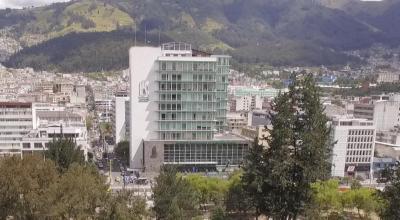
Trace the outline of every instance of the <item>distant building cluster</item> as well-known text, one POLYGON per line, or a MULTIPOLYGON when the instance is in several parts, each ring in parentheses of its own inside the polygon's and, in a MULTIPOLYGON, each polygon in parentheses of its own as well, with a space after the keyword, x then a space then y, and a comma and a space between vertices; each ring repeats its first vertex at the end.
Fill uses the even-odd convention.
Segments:
POLYGON ((383 166, 393 165, 395 163, 385 163, 385 161, 394 161, 399 160, 400 156, 400 94, 395 94, 373 95, 366 97, 348 97, 344 99, 336 97, 330 102, 325 100, 324 104, 327 116, 331 119, 332 133, 334 144, 332 159, 332 174, 339 177, 350 176, 359 176, 365 179, 371 179, 371 177, 377 177, 383 166), (340 102, 339 106, 336 102, 340 102))

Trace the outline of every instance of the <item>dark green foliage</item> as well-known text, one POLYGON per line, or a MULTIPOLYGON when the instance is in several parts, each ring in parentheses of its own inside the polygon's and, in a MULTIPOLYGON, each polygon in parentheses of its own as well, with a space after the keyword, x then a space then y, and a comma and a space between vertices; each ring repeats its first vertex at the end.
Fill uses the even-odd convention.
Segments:
POLYGON ((104 206, 108 198, 107 191, 108 187, 105 183, 104 177, 99 175, 97 170, 93 167, 89 166, 82 166, 74 163, 60 178, 56 183, 51 186, 49 190, 52 197, 48 198, 52 208, 48 210, 49 216, 62 216, 67 219, 87 219, 91 217, 97 216, 95 208, 104 206))
POLYGON ((390 169, 385 172, 385 178, 387 182, 387 184, 383 192, 378 193, 379 198, 381 199, 382 207, 379 214, 380 214, 381 218, 385 220, 395 220, 399 219, 400 215, 400 208, 399 210, 400 204, 400 170, 398 166, 397 165, 394 169, 390 169))
POLYGON ((153 188, 154 211, 157 219, 166 220, 185 220, 197 216, 198 212, 199 204, 198 197, 195 190, 191 187, 188 181, 181 177, 177 175, 175 168, 170 166, 163 166, 160 173, 156 180, 155 186, 153 188))
POLYGON ((83 164, 84 162, 84 156, 82 152, 79 147, 77 147, 73 139, 63 138, 58 138, 60 139, 55 139, 51 142, 49 143, 48 148, 48 149, 45 154, 46 158, 54 161, 57 167, 60 172, 64 172, 74 163, 83 164))
POLYGON ((134 192, 130 191, 119 191, 118 193, 109 199, 108 204, 105 208, 105 214, 100 218, 105 220, 108 219, 116 219, 137 220, 142 220, 150 214, 147 211, 146 205, 146 201, 144 198, 140 197, 134 195, 134 192))
POLYGON ((253 210, 253 207, 250 199, 247 193, 244 184, 243 186, 242 177, 243 173, 241 172, 237 172, 230 176, 229 181, 229 186, 225 201, 226 210, 229 212, 240 213, 245 213, 249 212, 253 210))
POLYGON ((0 160, 0 219, 6 219, 7 216, 12 215, 16 217, 16 219, 41 219, 45 216, 42 214, 48 209, 46 201, 49 189, 52 184, 57 181, 58 174, 53 162, 48 159, 45 163, 42 157, 26 156, 23 161, 18 157, 13 157, 0 160))
POLYGON ((274 101, 270 115, 273 128, 268 139, 269 148, 265 148, 257 144, 257 140, 251 150, 244 168, 243 183, 253 202, 258 212, 277 219, 296 219, 298 215, 304 212, 307 203, 311 202, 312 194, 311 183, 328 178, 330 165, 328 161, 330 154, 331 143, 329 138, 330 130, 327 126, 328 119, 323 112, 323 108, 320 103, 319 92, 311 75, 297 77, 293 74, 291 78, 292 82, 288 93, 280 94, 274 101))
POLYGON ((121 141, 123 142, 119 142, 114 150, 116 157, 120 159, 124 165, 129 165, 129 142, 127 141, 121 141))
POLYGON ((42 157, 25 155, 23 159, 16 157, 5 158, 0 161, 0 219, 7 219, 7 216, 11 216, 15 219, 46 220, 61 219, 119 219, 138 220, 145 219, 149 214, 146 208, 145 199, 135 196, 131 192, 122 191, 116 194, 112 194, 108 192, 109 187, 105 182, 105 178, 99 174, 97 170, 93 167, 85 165, 74 164, 61 175, 57 170, 54 162, 50 160, 46 160, 42 157))
POLYGON ((213 211, 211 216, 211 220, 224 220, 226 219, 226 215, 224 210, 223 208, 218 206, 219 207, 216 207, 213 211))
MULTIPOLYGON (((130 47, 134 45, 134 32, 125 30, 117 30, 119 31, 108 32, 86 33, 72 33, 59 38, 56 38, 23 50, 12 56, 5 64, 10 67, 19 68, 28 66, 38 70, 49 70, 67 72, 97 72, 111 70, 120 70, 128 67, 128 51, 130 47)), ((146 38, 154 44, 158 43, 158 34, 149 32, 146 38)), ((137 42, 144 42, 144 32, 137 32, 137 42)), ((162 42, 171 41, 163 35, 161 37, 162 42)))

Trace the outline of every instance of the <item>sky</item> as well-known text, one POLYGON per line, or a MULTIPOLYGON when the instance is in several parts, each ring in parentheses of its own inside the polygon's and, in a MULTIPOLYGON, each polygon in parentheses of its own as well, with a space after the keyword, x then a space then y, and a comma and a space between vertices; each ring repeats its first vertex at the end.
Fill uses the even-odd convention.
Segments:
POLYGON ((70 0, 0 0, 0 9, 3 8, 20 8, 34 6, 38 6, 45 5, 57 2, 65 2, 70 0))

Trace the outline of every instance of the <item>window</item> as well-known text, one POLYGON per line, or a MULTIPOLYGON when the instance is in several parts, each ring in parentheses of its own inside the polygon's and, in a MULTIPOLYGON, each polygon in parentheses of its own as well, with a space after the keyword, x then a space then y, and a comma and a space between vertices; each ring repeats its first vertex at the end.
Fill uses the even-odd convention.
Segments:
POLYGON ((31 143, 23 143, 23 147, 24 149, 32 147, 30 145, 30 144, 31 143))
POLYGON ((164 62, 162 62, 161 67, 162 70, 166 70, 166 63, 164 62))
POLYGON ((36 149, 40 148, 44 148, 43 147, 42 143, 34 143, 34 148, 38 148, 36 149))
POLYGON ((166 114, 161 114, 162 121, 163 120, 167 119, 166 118, 166 114))

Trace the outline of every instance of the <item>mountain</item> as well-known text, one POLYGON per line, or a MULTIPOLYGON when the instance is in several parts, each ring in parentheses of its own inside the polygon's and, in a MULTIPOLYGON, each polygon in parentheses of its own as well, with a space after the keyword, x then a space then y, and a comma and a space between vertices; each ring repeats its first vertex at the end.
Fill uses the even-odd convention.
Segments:
POLYGON ((376 43, 386 43, 390 46, 400 45, 400 28, 396 25, 400 20, 400 0, 386 0, 382 2, 364 2, 356 0, 177 0, 81 0, 67 3, 59 3, 44 7, 19 10, 0 10, 0 29, 4 30, 18 42, 23 49, 11 56, 4 64, 10 67, 20 67, 31 66, 37 69, 47 69, 72 72, 77 71, 94 71, 127 68, 127 49, 135 43, 134 37, 136 32, 136 42, 143 44, 148 35, 147 43, 156 45, 160 42, 172 41, 185 41, 203 50, 231 54, 236 63, 256 64, 261 63, 272 65, 302 65, 306 66, 327 65, 340 65, 359 62, 358 58, 346 56, 343 52, 349 50, 367 48, 376 43))

